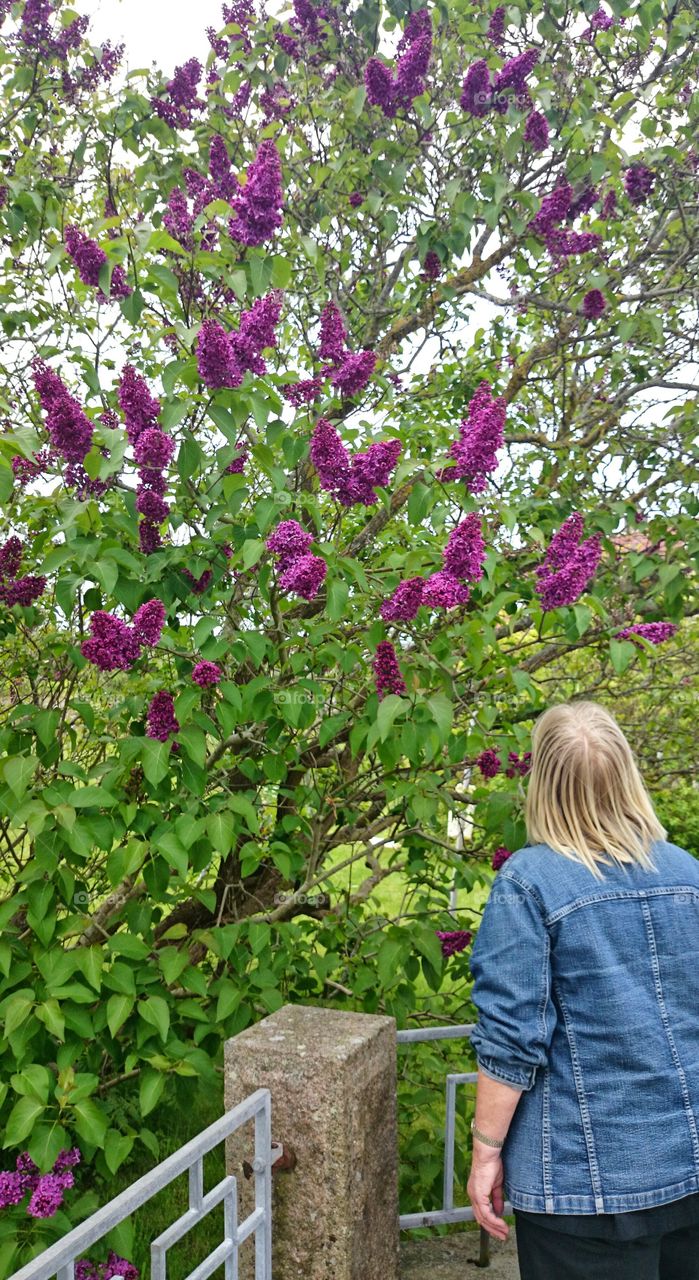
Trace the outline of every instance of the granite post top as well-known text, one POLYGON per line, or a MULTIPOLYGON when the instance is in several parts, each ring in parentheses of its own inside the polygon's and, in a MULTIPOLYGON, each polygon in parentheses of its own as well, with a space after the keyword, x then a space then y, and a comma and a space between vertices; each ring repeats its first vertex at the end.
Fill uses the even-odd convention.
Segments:
POLYGON ((395 1036, 396 1020, 388 1016, 367 1014, 321 1007, 288 1004, 225 1042, 226 1055, 255 1047, 258 1051, 271 1053, 292 1050, 298 1056, 308 1056, 314 1059, 345 1060, 366 1047, 372 1040, 386 1035, 395 1036))

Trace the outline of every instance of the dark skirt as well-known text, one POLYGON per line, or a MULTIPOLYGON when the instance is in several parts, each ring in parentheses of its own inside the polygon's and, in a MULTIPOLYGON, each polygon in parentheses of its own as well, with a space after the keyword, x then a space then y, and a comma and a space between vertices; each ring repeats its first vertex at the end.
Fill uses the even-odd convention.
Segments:
POLYGON ((599 1280, 699 1280, 699 1192, 669 1204, 627 1213, 603 1215, 561 1215, 533 1213, 515 1210, 516 1234, 521 1280, 599 1280))

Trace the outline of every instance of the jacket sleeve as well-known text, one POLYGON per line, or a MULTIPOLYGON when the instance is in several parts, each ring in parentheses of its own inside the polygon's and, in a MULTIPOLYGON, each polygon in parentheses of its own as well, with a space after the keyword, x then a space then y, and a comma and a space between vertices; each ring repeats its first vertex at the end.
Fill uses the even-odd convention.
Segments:
POLYGON ((551 1000, 550 940, 539 905, 533 895, 513 878, 498 876, 486 905, 472 951, 470 965, 474 980, 472 999, 478 1011, 478 1021, 472 1039, 479 1068, 488 1076, 526 1092, 534 1085, 537 1068, 546 1064, 557 1014, 551 1000))

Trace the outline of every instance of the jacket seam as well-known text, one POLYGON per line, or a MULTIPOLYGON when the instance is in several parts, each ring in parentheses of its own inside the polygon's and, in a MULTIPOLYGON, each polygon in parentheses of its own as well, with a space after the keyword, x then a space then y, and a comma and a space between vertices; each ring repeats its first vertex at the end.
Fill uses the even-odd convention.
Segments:
POLYGON ((544 922, 547 927, 565 918, 574 912, 586 907, 606 901, 635 900, 642 902, 650 897, 674 896, 678 894, 690 894, 699 900, 699 888, 694 885, 687 885, 679 884, 674 886, 631 890, 610 890, 592 895, 586 895, 557 909, 544 918, 544 922))
POLYGON ((677 1048, 667 1011, 660 972, 655 935, 649 904, 643 902, 642 907, 651 956, 651 963, 655 988, 661 1019, 680 1084, 685 1112, 693 1148, 695 1167, 699 1170, 699 1140, 695 1118, 687 1085, 686 1075, 677 1048))
POLYGON ((563 999, 558 984, 554 983, 555 991, 562 1014, 567 1036, 575 1086, 589 1166, 590 1178, 596 1211, 604 1211, 604 1199, 591 1122, 582 1075, 582 1071, 577 1049, 576 1041, 567 1005, 563 999))

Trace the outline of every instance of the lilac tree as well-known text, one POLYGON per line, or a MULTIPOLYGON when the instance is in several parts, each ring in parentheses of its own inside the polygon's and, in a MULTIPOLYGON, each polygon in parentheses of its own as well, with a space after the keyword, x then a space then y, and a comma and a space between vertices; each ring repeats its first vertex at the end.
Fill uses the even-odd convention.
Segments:
POLYGON ((529 727, 561 659, 591 660, 619 678, 642 667, 696 609, 696 469, 697 17, 689 5, 616 0, 606 9, 559 0, 481 10, 462 0, 412 10, 403 0, 346 4, 296 0, 287 16, 262 13, 248 0, 226 4, 206 57, 157 75, 122 75, 120 49, 91 46, 86 21, 51 0, 0 1, 2 305, 0 619, 3 666, 0 782, 2 1095, 5 1147, 24 1148, 43 1172, 75 1141, 106 1177, 127 1158, 170 1077, 214 1077, 222 1039, 289 998, 334 1000, 408 1016, 419 973, 434 992, 441 984, 448 884, 474 885, 492 851, 517 847, 529 727), (472 859, 455 857, 445 827, 467 769, 476 825, 472 859), (400 877, 412 893, 411 919, 378 927, 367 902, 377 884, 400 877), (36 1066, 50 1064, 50 1087, 38 1097, 21 1084, 36 1066), (119 1109, 135 1095, 138 1119, 119 1109))

